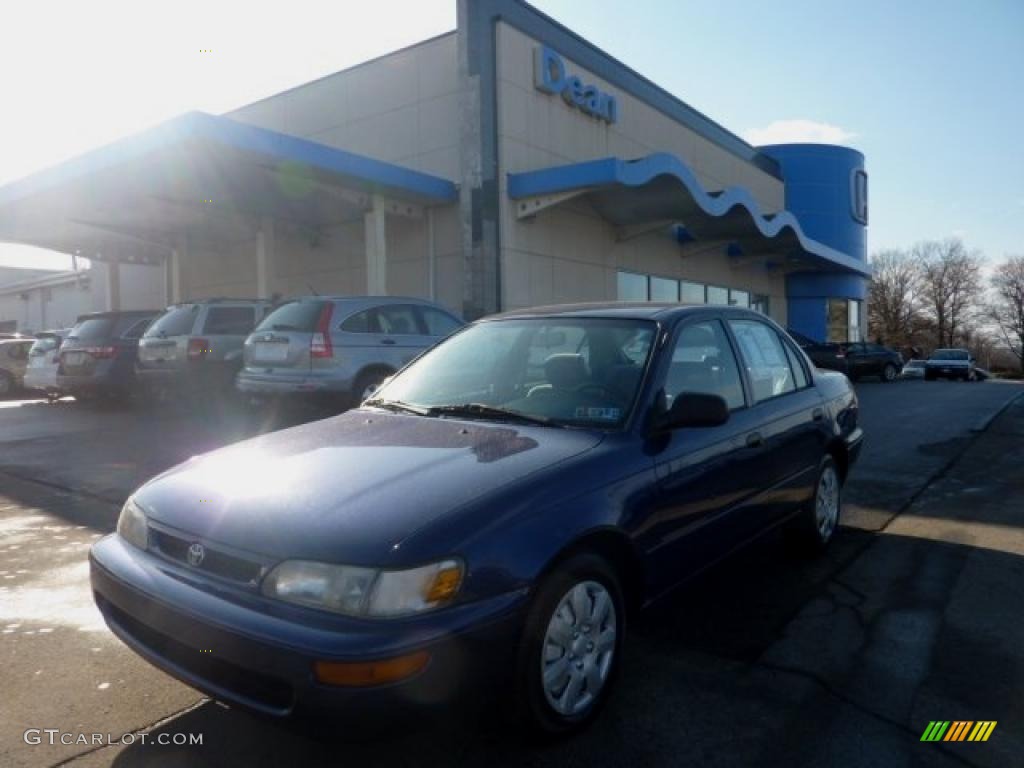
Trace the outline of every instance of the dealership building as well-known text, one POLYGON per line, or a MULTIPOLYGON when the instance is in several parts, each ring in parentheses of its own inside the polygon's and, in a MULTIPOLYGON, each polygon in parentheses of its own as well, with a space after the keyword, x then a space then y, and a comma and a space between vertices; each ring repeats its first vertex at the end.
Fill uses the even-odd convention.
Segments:
POLYGON ((867 186, 863 155, 846 147, 805 144, 754 147, 563 26, 519 0, 458 0, 457 30, 218 116, 193 112, 0 189, 0 238, 84 256, 110 265, 107 306, 120 307, 118 271, 124 264, 153 264, 166 302, 210 296, 288 296, 315 293, 411 295, 434 298, 469 319, 495 312, 550 303, 620 300, 685 301, 749 306, 814 339, 847 340, 861 336, 868 269, 866 258, 867 186))

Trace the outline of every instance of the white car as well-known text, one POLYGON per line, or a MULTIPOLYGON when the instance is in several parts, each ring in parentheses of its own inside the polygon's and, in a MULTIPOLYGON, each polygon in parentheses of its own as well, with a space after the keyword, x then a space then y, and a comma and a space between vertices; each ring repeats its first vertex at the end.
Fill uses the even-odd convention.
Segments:
POLYGON ((49 399, 53 400, 61 396, 57 383, 57 372, 59 365, 59 350, 64 338, 68 335, 70 328, 39 333, 29 352, 29 356, 24 378, 24 388, 40 391, 46 394, 49 399))
POLYGON ((900 376, 904 379, 923 379, 925 376, 925 360, 913 359, 906 362, 903 366, 900 376))

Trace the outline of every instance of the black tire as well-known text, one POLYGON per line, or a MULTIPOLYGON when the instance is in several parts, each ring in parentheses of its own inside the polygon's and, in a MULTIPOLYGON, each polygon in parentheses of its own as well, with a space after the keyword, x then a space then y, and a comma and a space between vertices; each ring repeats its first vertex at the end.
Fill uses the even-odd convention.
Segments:
MULTIPOLYGON (((535 735, 548 738, 567 735, 583 728, 596 717, 613 688, 621 661, 626 625, 625 603, 619 579, 608 563, 597 555, 585 553, 574 556, 560 564, 546 576, 537 589, 526 618, 518 655, 516 672, 517 710, 520 719, 535 735), (571 642, 583 656, 577 657, 568 653, 541 661, 546 650, 557 653, 558 647, 552 642, 548 649, 548 627, 555 619, 561 604, 575 588, 582 585, 584 591, 599 586, 610 599, 611 609, 598 628, 582 624, 571 642), (562 691, 564 696, 575 678, 585 680, 593 669, 600 675, 602 653, 592 639, 608 633, 608 615, 614 628, 611 651, 602 683, 595 696, 589 693, 589 683, 581 682, 580 710, 569 714, 558 711, 551 702, 544 681, 545 663, 551 673, 564 657, 567 678, 562 691)), ((596 599, 589 605, 596 607, 596 599)))
POLYGON ((379 369, 364 370, 357 378, 350 399, 351 407, 359 407, 365 398, 372 394, 371 387, 374 392, 392 373, 385 369, 379 369))
POLYGON ((895 366, 891 363, 887 363, 883 368, 881 376, 882 380, 887 383, 891 383, 896 380, 898 373, 895 366))
POLYGON ((793 541, 803 555, 817 555, 824 551, 835 537, 842 515, 842 484, 837 465, 831 455, 826 455, 821 462, 815 479, 814 496, 805 505, 795 519, 791 529, 793 541), (835 493, 835 508, 830 525, 824 526, 818 512, 819 497, 823 492, 823 483, 827 475, 831 475, 835 493))
POLYGON ((934 381, 936 377, 933 373, 926 372, 924 377, 926 381, 934 381))

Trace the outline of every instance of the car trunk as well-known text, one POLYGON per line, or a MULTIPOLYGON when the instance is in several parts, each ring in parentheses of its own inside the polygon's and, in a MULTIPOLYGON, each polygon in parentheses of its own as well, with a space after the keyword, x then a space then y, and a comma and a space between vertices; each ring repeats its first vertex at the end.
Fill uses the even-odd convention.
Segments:
POLYGON ((303 300, 289 303, 272 312, 251 335, 245 345, 244 357, 246 366, 259 372, 282 375, 307 375, 311 370, 314 359, 312 352, 314 337, 322 334, 317 330, 322 322, 322 317, 330 305, 326 301, 303 300))
POLYGON ((171 307, 149 327, 139 343, 137 365, 140 370, 155 370, 180 371, 188 362, 188 345, 200 308, 198 304, 171 307))

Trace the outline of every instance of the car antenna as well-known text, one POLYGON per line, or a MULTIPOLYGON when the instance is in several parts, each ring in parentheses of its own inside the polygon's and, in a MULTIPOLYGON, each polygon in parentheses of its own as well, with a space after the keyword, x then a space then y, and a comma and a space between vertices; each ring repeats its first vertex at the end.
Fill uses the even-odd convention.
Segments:
POLYGON ((312 286, 308 283, 307 282, 307 286, 312 294, 312 295, 316 296, 320 296, 319 295, 316 290, 312 288, 312 286))

